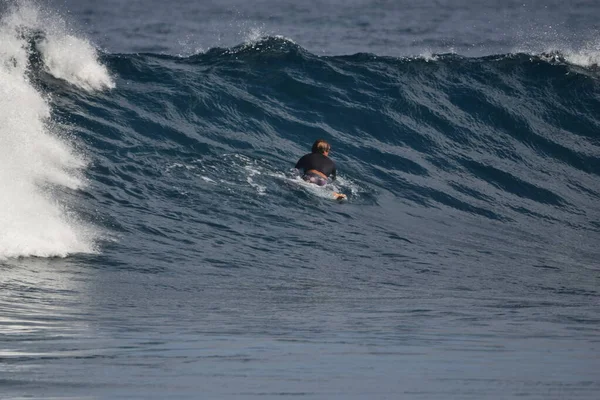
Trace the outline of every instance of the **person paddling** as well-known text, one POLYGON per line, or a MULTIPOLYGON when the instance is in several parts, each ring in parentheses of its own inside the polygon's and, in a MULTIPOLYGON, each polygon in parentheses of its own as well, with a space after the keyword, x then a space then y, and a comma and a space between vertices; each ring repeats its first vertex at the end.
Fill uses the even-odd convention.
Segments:
MULTIPOLYGON (((312 152, 301 157, 296 164, 295 168, 303 171, 302 179, 306 181, 321 186, 325 186, 328 182, 329 177, 332 181, 336 179, 336 167, 335 162, 328 157, 331 147, 329 143, 322 139, 317 139, 312 146, 312 152)), ((334 198, 339 199, 345 199, 346 195, 334 192, 334 198)))

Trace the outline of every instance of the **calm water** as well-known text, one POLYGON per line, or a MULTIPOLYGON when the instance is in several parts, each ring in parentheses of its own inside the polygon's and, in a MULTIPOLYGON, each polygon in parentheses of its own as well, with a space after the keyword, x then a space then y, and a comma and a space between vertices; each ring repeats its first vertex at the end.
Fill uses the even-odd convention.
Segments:
POLYGON ((3 3, 0 25, 0 272, 0 398, 160 399, 301 397, 311 399, 596 399, 600 390, 600 264, 600 118, 599 31, 600 4, 592 2, 507 2, 503 3, 355 1, 345 2, 197 2, 107 1, 102 3, 66 1, 47 4, 3 3), (323 189, 304 184, 291 168, 319 136, 330 141, 340 179, 323 189), (333 190, 348 194, 348 202, 331 201, 333 190))

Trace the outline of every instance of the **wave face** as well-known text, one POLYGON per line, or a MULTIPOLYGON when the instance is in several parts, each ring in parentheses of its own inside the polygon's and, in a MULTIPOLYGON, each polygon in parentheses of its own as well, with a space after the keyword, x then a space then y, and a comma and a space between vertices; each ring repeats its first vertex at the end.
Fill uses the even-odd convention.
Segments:
MULTIPOLYGON (((478 224, 514 228, 535 235, 566 229, 578 234, 597 235, 600 158, 597 109, 599 97, 596 67, 573 65, 561 54, 530 55, 512 54, 473 59, 452 55, 398 59, 359 53, 351 56, 317 57, 285 38, 269 37, 229 49, 215 49, 187 58, 143 54, 103 56, 103 61, 116 79, 117 89, 97 93, 80 89, 86 85, 70 85, 45 66, 38 77, 46 92, 52 93, 58 120, 67 122, 95 161, 87 172, 92 184, 84 201, 100 212, 101 218, 120 222, 102 222, 108 230, 137 234, 148 246, 159 237, 184 254, 189 237, 213 235, 214 229, 234 238, 231 225, 244 227, 249 214, 289 221, 300 230, 313 218, 295 214, 311 212, 315 200, 301 190, 289 190, 290 168, 319 136, 331 141, 341 178, 334 188, 350 193, 349 207, 398 216, 416 211, 427 218, 456 218, 478 224)), ((191 241, 189 250, 194 253, 198 242, 191 241)))

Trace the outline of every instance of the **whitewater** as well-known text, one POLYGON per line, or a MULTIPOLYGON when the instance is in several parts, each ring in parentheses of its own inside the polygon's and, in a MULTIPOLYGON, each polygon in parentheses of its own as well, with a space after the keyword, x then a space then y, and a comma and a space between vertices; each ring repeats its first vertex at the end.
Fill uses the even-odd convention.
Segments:
POLYGON ((560 2, 417 4, 355 1, 283 5, 277 2, 205 4, 183 1, 171 6, 149 0, 124 4, 117 2, 5 2, 0 11, 0 398, 256 398, 300 396, 312 399, 404 398, 409 399, 594 399, 600 390, 598 375, 600 195, 600 84, 598 48, 593 24, 600 8, 582 1, 565 10, 560 2), (318 137, 328 140, 339 178, 322 189, 303 182, 292 167, 318 137), (347 193, 348 202, 332 201, 333 191, 347 193))
POLYGON ((85 180, 79 172, 87 165, 83 154, 78 154, 67 138, 69 134, 51 122, 51 96, 35 87, 31 77, 31 45, 36 46, 45 71, 55 77, 87 90, 115 87, 107 70, 98 63, 95 49, 86 41, 74 37, 65 32, 60 19, 45 17, 34 7, 25 5, 8 12, 1 21, 0 79, 2 84, 0 149, 2 153, 0 160, 0 185, 3 194, 0 205, 0 218, 2 229, 0 236, 0 258, 27 256, 64 256, 71 252, 89 252, 93 249, 94 232, 69 215, 68 205, 57 201, 58 195, 53 194, 57 186, 75 190, 83 185, 85 180), (44 37, 33 39, 41 31, 44 37))

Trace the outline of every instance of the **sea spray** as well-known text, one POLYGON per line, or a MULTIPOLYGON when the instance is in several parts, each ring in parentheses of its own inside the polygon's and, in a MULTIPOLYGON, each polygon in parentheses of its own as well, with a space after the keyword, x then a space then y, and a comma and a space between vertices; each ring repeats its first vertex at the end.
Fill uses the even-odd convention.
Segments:
POLYGON ((86 165, 86 159, 75 150, 51 121, 51 111, 47 96, 30 81, 32 51, 39 51, 45 71, 80 88, 91 90, 115 87, 104 65, 99 64, 94 48, 85 40, 79 39, 68 33, 64 23, 60 18, 43 12, 33 3, 26 2, 17 4, 7 10, 0 20, 0 258, 31 256, 63 256, 76 252, 91 252, 94 248, 95 230, 67 213, 67 207, 51 189, 62 186, 71 189, 79 189, 85 182, 81 175, 86 165))

